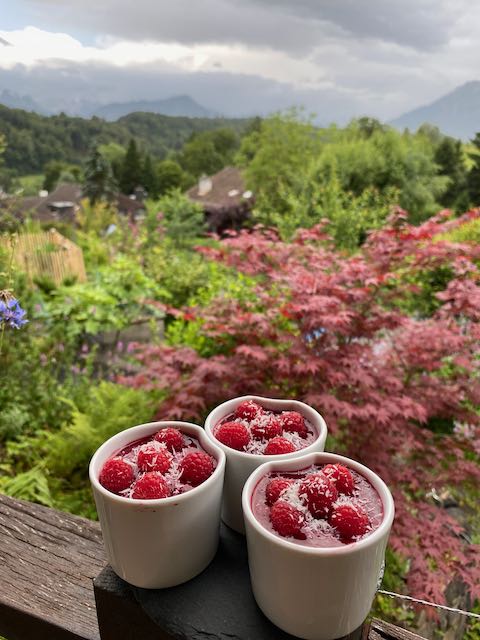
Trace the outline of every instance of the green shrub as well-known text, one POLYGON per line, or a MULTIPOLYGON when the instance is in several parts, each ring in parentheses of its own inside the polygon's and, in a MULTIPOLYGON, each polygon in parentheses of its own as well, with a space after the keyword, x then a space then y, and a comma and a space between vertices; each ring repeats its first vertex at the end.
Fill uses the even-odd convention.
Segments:
POLYGON ((94 451, 111 436, 127 428, 150 420, 161 397, 158 393, 152 394, 144 391, 125 388, 112 383, 103 382, 78 394, 77 405, 70 401, 71 418, 55 430, 41 429, 17 442, 9 442, 3 468, 6 474, 0 482, 0 491, 12 496, 60 508, 92 518, 95 513, 88 480, 88 464, 94 451))
POLYGON ((9 496, 38 503, 50 507, 54 506, 47 479, 41 467, 37 466, 27 471, 20 473, 11 478, 0 478, 0 491, 9 496))
POLYGON ((30 414, 27 406, 21 404, 15 399, 14 401, 3 405, 0 414, 0 442, 15 438, 21 435, 25 427, 29 424, 30 418, 30 414))
POLYGON ((296 188, 283 194, 285 208, 282 213, 271 212, 266 214, 257 208, 254 212, 254 219, 259 222, 277 227, 283 240, 289 240, 299 228, 309 228, 317 224, 324 218, 330 222, 327 230, 334 240, 337 247, 354 250, 364 242, 369 231, 381 227, 385 221, 392 207, 398 200, 398 193, 393 187, 382 194, 378 189, 368 188, 358 196, 344 191, 335 170, 326 182, 317 175, 317 170, 313 166, 311 173, 307 173, 298 178, 296 188))
POLYGON ((4 340, 1 358, 0 375, 0 442, 12 438, 31 434, 40 429, 55 429, 69 419, 71 408, 64 400, 66 389, 65 384, 60 383, 57 376, 59 364, 54 357, 45 353, 47 337, 42 339, 35 336, 35 329, 30 322, 19 332, 9 331, 8 339, 4 340))
POLYGON ((80 283, 69 286, 62 285, 55 290, 48 299, 44 300, 41 310, 36 312, 35 318, 42 321, 50 336, 60 342, 78 345, 79 340, 86 335, 94 335, 102 331, 125 328, 142 314, 154 316, 158 314, 152 306, 148 304, 148 300, 168 297, 168 293, 144 273, 143 269, 135 258, 119 255, 112 264, 99 268, 93 279, 85 283, 80 283))
POLYGON ((480 243, 480 218, 476 218, 465 222, 455 228, 447 233, 438 236, 438 240, 444 240, 454 242, 469 242, 480 243))
POLYGON ((164 227, 166 237, 170 239, 175 246, 182 247, 188 246, 205 231, 205 226, 203 210, 199 205, 193 202, 185 196, 177 189, 166 194, 157 201, 148 204, 148 211, 150 216, 158 214, 158 223, 164 227))
POLYGON ((220 353, 225 349, 225 343, 221 347, 218 341, 206 336, 201 332, 204 321, 202 315, 202 308, 207 306, 214 298, 220 306, 225 301, 236 300, 244 304, 254 305, 258 302, 255 290, 256 279, 240 273, 213 262, 207 262, 208 276, 203 285, 191 294, 186 303, 193 308, 194 319, 186 320, 179 316, 167 325, 165 337, 168 343, 172 345, 191 347, 205 357, 220 353))

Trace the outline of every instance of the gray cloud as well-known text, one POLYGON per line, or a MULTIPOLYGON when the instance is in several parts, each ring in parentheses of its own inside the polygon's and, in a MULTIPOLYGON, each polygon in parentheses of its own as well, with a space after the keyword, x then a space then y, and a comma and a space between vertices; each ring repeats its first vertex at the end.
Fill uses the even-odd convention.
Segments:
POLYGON ((366 2, 361 0, 293 0, 250 0, 251 3, 256 3, 277 11, 282 9, 292 15, 312 20, 326 21, 344 30, 347 35, 359 38, 371 38, 413 47, 421 50, 441 45, 448 41, 450 29, 456 17, 449 2, 438 0, 370 0, 366 2))
POLYGON ((0 70, 0 80, 5 88, 16 89, 23 95, 27 90, 34 98, 48 100, 51 110, 79 108, 80 101, 88 99, 102 103, 166 97, 180 93, 187 93, 209 108, 230 115, 263 113, 300 103, 318 114, 321 122, 344 121, 353 115, 368 114, 388 119, 434 99, 458 85, 476 77, 480 48, 475 28, 480 22, 480 6, 465 0, 253 0, 135 0, 16 0, 25 14, 28 9, 34 25, 45 27, 45 23, 35 22, 35 16, 48 16, 48 31, 65 31, 83 41, 82 33, 91 45, 97 37, 100 48, 102 35, 120 40, 174 42, 189 44, 241 44, 244 48, 230 48, 224 58, 217 52, 195 72, 187 73, 163 61, 121 68, 98 63, 81 64, 49 61, 29 69, 0 70), (245 64, 235 65, 234 56, 244 56, 245 64), (250 75, 228 72, 232 69, 244 68, 250 75), (272 78, 284 78, 293 84, 275 82, 272 78), (263 59, 257 48, 269 49, 263 59), (277 49, 288 55, 271 54, 277 49))
POLYGON ((51 61, 50 63, 28 67, 18 65, 11 69, 0 69, 0 85, 17 93, 25 93, 26 86, 30 96, 52 112, 85 113, 94 103, 101 104, 145 99, 150 100, 168 97, 187 93, 201 104, 222 115, 235 116, 263 115, 295 105, 305 106, 307 110, 315 113, 319 122, 327 124, 333 121, 344 123, 357 113, 365 111, 365 104, 354 96, 334 88, 321 90, 299 90, 288 84, 263 79, 253 75, 232 74, 220 71, 212 73, 205 72, 183 73, 166 65, 150 64, 115 67, 104 64, 81 64, 62 61, 51 61))
POLYGON ((137 0, 133 3, 129 0, 82 0, 22 0, 37 11, 41 5, 52 14, 50 23, 61 28, 88 29, 100 35, 104 34, 131 40, 146 40, 192 44, 214 43, 219 44, 245 44, 288 51, 296 55, 305 54, 324 38, 335 32, 334 27, 326 23, 320 24, 316 21, 307 20, 302 16, 296 17, 285 11, 272 10, 268 7, 245 2, 241 4, 235 0, 204 0, 197 2, 190 0, 137 0))
POLYGON ((422 50, 432 49, 448 42, 451 29, 460 15, 464 0, 457 1, 455 5, 448 0, 292 0, 183 0, 135 0, 81 0, 22 0, 37 10, 40 6, 52 5, 50 22, 73 28, 88 28, 98 32, 129 39, 139 40, 174 41, 191 44, 200 43, 239 43, 268 47, 295 53, 305 53, 329 37, 367 39, 376 39, 422 50))

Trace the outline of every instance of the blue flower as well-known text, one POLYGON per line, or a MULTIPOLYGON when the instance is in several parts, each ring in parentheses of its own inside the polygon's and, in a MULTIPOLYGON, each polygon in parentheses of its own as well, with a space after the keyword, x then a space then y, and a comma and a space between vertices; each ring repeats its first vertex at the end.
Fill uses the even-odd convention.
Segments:
POLYGON ((11 298, 4 301, 0 299, 0 325, 3 323, 9 327, 19 329, 29 321, 25 318, 26 312, 21 307, 18 301, 15 298, 11 298))

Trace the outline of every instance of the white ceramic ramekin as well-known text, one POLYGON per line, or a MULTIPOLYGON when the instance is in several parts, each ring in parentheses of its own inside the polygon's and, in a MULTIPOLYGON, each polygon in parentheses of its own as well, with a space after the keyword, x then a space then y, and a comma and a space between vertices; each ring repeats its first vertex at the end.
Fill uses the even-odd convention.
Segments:
POLYGON ((203 429, 196 425, 184 422, 169 421, 148 423, 130 428, 117 434, 104 443, 95 453, 90 464, 89 473, 109 562, 116 573, 126 581, 136 586, 146 588, 163 588, 175 586, 191 579, 201 572, 213 560, 218 544, 222 493, 225 465, 225 456, 222 450, 207 438, 203 429), (200 485, 183 494, 162 499, 148 500, 134 500, 113 494, 105 489, 98 480, 104 462, 132 442, 152 435, 159 430, 168 427, 174 427, 197 438, 204 450, 216 459, 217 465, 212 475, 200 485))
POLYGON ((210 440, 222 449, 226 456, 226 466, 222 513, 222 520, 230 527, 240 533, 245 533, 244 521, 241 500, 243 487, 247 479, 254 470, 267 461, 288 460, 310 453, 324 450, 327 433, 327 426, 322 416, 310 406, 300 401, 265 398, 257 396, 242 396, 225 402, 215 408, 208 416, 205 423, 205 430, 210 440), (317 439, 309 446, 298 451, 287 454, 268 456, 237 451, 221 443, 215 438, 213 431, 216 425, 229 414, 233 413, 238 405, 247 400, 252 400, 269 410, 284 411, 296 411, 303 415, 314 427, 318 434, 317 439))
POLYGON ((267 462, 255 471, 246 482, 242 498, 245 521, 252 588, 257 603, 265 615, 277 626, 288 633, 306 640, 333 640, 349 634, 363 623, 369 612, 383 568, 385 551, 394 515, 394 504, 390 491, 382 480, 373 472, 359 463, 339 455, 318 452, 295 460, 267 462), (260 479, 272 471, 291 471, 306 468, 313 464, 322 464, 339 463, 362 474, 376 489, 383 503, 384 517, 379 527, 364 539, 345 546, 332 548, 316 548, 303 546, 268 531, 254 516, 251 505, 252 494, 260 479))

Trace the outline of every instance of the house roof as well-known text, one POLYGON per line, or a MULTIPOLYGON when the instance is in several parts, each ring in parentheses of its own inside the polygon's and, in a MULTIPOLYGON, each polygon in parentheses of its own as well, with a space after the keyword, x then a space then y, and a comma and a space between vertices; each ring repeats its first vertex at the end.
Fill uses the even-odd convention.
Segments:
POLYGON ((75 207, 79 205, 82 198, 82 189, 81 185, 73 183, 61 183, 45 197, 41 197, 41 202, 35 208, 36 213, 41 221, 49 221, 52 217, 52 208, 55 209, 59 208, 63 209, 67 208, 74 213, 75 207), (68 202, 69 207, 65 207, 68 202))
MULTIPOLYGON (((66 217, 71 218, 75 213, 81 202, 84 197, 81 184, 72 183, 61 183, 52 191, 46 196, 36 196, 21 198, 9 198, 4 200, 3 204, 6 206, 10 203, 14 211, 23 218, 30 212, 34 213, 34 217, 43 223, 57 220, 66 217)), ((117 193, 114 198, 114 202, 121 213, 128 214, 133 214, 145 208, 144 203, 121 193, 117 193)))
POLYGON ((252 199, 252 192, 246 192, 245 182, 239 169, 231 166, 223 169, 209 178, 211 182, 211 188, 203 195, 202 195, 198 184, 189 189, 186 193, 190 199, 201 204, 205 210, 228 209, 249 203, 252 199))
POLYGON ((121 193, 117 193, 115 196, 115 203, 119 211, 123 213, 129 214, 133 214, 140 211, 145 209, 145 203, 136 199, 121 193))

